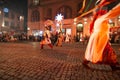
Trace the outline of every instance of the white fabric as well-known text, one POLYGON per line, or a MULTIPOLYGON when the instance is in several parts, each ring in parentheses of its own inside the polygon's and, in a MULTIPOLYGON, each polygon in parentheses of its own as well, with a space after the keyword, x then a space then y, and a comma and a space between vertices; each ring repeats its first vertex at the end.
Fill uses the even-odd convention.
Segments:
POLYGON ((107 20, 110 18, 112 18, 120 14, 120 8, 119 10, 120 6, 120 2, 118 5, 106 14, 100 17, 95 21, 94 26, 94 30, 90 37, 86 50, 85 55, 85 59, 87 59, 87 60, 95 63, 99 61, 101 61, 102 54, 106 44, 107 44, 107 43, 109 39, 109 26, 107 24, 107 20), (94 58, 94 62, 93 60, 94 58))

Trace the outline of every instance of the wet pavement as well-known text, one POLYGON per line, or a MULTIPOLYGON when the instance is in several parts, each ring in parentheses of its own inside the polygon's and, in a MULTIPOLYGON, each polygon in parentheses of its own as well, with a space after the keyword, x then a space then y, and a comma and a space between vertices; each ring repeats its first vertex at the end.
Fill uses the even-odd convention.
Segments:
MULTIPOLYGON (((44 49, 40 49, 39 42, 20 42, 16 43, 10 42, 8 43, 0 43, 0 80, 120 80, 120 70, 118 69, 113 71, 109 65, 105 65, 95 64, 89 63, 89 65, 90 69, 85 67, 80 63, 82 63, 85 50, 86 47, 87 46, 80 43, 64 43, 62 47, 56 47, 55 45, 53 49, 51 49, 46 45, 45 44, 44 49)), ((120 49, 119 51, 120 45, 112 44, 114 45, 112 45, 116 52, 118 59, 119 64, 120 62, 120 49)))

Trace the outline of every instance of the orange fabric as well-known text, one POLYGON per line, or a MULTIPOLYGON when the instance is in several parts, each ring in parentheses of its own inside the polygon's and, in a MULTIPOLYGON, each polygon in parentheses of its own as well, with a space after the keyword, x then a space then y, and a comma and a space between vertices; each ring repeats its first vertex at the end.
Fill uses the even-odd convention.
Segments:
MULTIPOLYGON (((102 62, 103 58, 104 58, 103 55, 104 52, 106 48, 105 48, 109 40, 109 32, 108 19, 118 16, 120 13, 120 9, 119 11, 120 7, 120 4, 119 4, 110 11, 104 15, 96 19, 94 26, 94 30, 90 37, 86 50, 85 55, 85 59, 94 63, 102 62)), ((110 56, 111 54, 111 59, 112 57, 113 61, 117 59, 114 58, 116 58, 114 54, 110 53, 112 54, 109 53, 110 56)), ((112 50, 111 48, 110 50, 112 50)))
POLYGON ((102 63, 109 64, 116 64, 117 62, 117 57, 114 50, 113 49, 110 45, 108 42, 103 52, 103 56, 102 63))

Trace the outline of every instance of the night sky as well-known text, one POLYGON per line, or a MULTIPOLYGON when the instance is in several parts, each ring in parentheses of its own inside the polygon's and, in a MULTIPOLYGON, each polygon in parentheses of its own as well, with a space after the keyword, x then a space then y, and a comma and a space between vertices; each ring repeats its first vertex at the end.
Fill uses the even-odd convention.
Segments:
POLYGON ((9 9, 9 10, 13 10, 13 11, 23 14, 26 18, 27 16, 27 0, 0 0, 0 7, 5 7, 9 9))
POLYGON ((12 9, 19 12, 25 13, 27 9, 27 0, 6 0, 6 5, 7 5, 12 9))

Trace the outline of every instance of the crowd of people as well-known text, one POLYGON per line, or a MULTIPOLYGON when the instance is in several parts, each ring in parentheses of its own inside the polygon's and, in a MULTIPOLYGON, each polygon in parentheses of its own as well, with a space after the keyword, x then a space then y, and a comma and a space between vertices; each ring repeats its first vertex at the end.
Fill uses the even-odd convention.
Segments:
POLYGON ((1 34, 0 35, 0 42, 9 42, 20 41, 27 40, 27 35, 24 33, 12 35, 14 34, 11 35, 10 33, 3 33, 1 34))
POLYGON ((64 36, 62 32, 56 33, 58 32, 52 33, 51 33, 48 27, 45 27, 45 30, 42 37, 42 40, 40 41, 41 49, 43 49, 43 46, 47 44, 50 48, 53 48, 53 45, 62 47, 62 43, 64 42, 69 43, 71 42, 71 38, 70 35, 68 35, 64 36))

